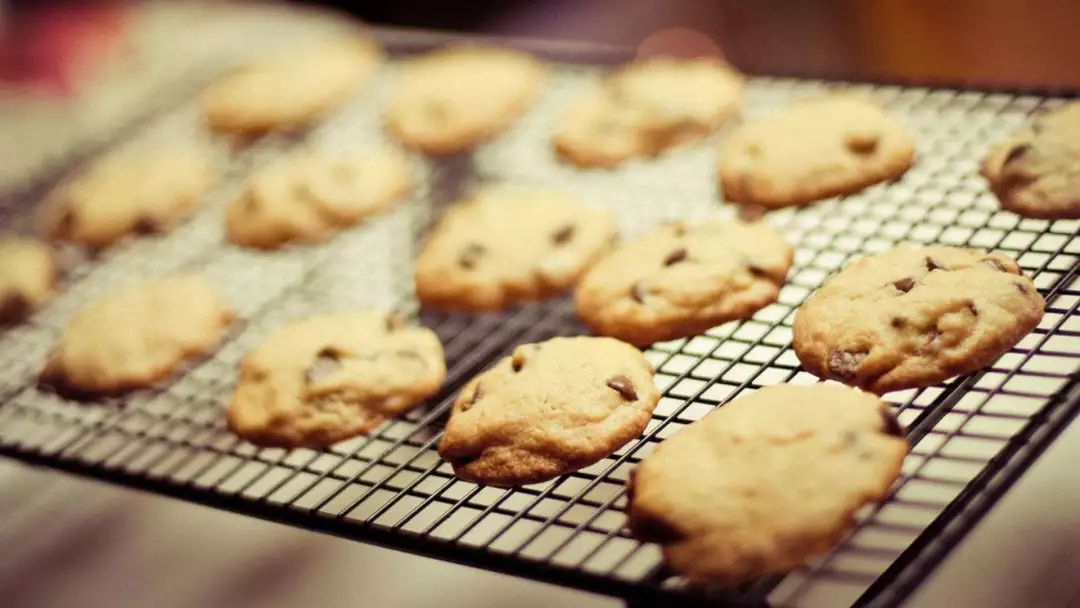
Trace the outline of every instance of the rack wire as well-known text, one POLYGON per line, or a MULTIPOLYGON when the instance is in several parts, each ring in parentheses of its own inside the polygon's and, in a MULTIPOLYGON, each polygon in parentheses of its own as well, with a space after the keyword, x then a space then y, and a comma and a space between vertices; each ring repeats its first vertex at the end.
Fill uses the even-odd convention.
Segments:
MULTIPOLYGON (((744 113, 753 118, 794 100, 834 90, 852 90, 880 102, 908 126, 917 140, 919 162, 902 179, 849 196, 766 216, 796 247, 795 264, 778 301, 745 321, 726 324, 695 337, 657 344, 646 350, 663 396, 643 436, 594 465, 549 482, 507 490, 458 481, 434 451, 449 408, 462 383, 521 343, 583 332, 565 297, 480 316, 417 311, 411 296, 410 266, 420 236, 444 206, 477 184, 495 181, 557 185, 592 205, 613 210, 627 236, 669 219, 733 214, 717 200, 715 145, 698 145, 612 171, 579 172, 554 160, 548 138, 562 109, 602 71, 587 64, 559 63, 542 98, 509 132, 472 154, 439 161, 414 160, 415 193, 406 204, 323 245, 262 254, 232 247, 223 241, 223 210, 252 169, 300 145, 342 152, 384 142, 378 113, 398 72, 393 62, 346 106, 306 134, 266 139, 240 150, 202 131, 193 99, 187 97, 116 145, 150 145, 174 137, 198 140, 219 156, 226 178, 205 200, 201 213, 169 235, 129 240, 97 259, 71 254, 60 295, 29 321, 0 335, 0 454, 297 526, 646 603, 705 602, 778 605, 899 604, 1080 409, 1080 314, 1078 221, 1028 220, 1000 210, 976 171, 987 147, 1036 113, 1061 105, 1065 98, 764 77, 750 79, 744 113), (624 528, 626 474, 661 441, 724 403, 765 385, 818 381, 801 369, 790 347, 793 312, 821 282, 851 259, 901 242, 938 243, 995 249, 1016 258, 1047 299, 1047 313, 1037 329, 985 370, 935 387, 888 394, 914 446, 887 501, 860 511, 855 529, 833 550, 790 575, 723 590, 690 587, 664 570, 657 546, 635 541, 624 528), (271 329, 314 312, 353 306, 403 309, 437 332, 444 343, 449 370, 445 387, 428 403, 362 436, 322 450, 259 449, 229 434, 222 420, 241 357, 271 329), (179 270, 196 268, 231 296, 240 319, 218 350, 151 389, 93 403, 69 401, 37 385, 37 373, 60 331, 81 303, 135 279, 179 270)), ((35 201, 29 197, 15 205, 27 215, 35 201)))

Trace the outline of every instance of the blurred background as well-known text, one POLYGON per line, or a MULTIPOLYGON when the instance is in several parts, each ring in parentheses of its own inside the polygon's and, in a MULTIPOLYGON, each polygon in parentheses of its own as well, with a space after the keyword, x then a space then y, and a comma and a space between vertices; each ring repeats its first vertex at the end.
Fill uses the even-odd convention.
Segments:
MULTIPOLYGON (((28 467, 0 459, 0 543, 8 549, 0 563, 0 606, 443 606, 617 606, 613 600, 366 546, 28 467)), ((772 0, 597 0, 593 1, 461 0, 449 2, 397 1, 293 3, 332 9, 379 26, 548 39, 630 53, 720 54, 746 72, 1014 89, 1080 90, 1080 1, 1048 0, 811 0, 800 2, 772 0)), ((241 54, 272 50, 283 3, 169 2, 61 2, 0 0, 0 201, 30 174, 166 101, 171 85, 225 48, 241 54)), ((1008 578, 991 575, 1003 553, 978 543, 943 575, 950 578, 922 595, 920 605, 944 605, 972 580, 1001 606, 1010 599, 1040 597, 1050 605, 1076 604, 1076 589, 1049 577, 1030 586, 1028 595, 1009 595, 1008 578)), ((994 512, 1019 527, 1025 522, 1007 504, 994 512)), ((1053 555, 1058 569, 1076 564, 1077 554, 1053 555)), ((1045 573, 1055 568, 1044 557, 1033 562, 1045 573)), ((289 11, 286 21, 305 18, 289 11)), ((1075 462, 1076 453, 1057 457, 1075 462)))

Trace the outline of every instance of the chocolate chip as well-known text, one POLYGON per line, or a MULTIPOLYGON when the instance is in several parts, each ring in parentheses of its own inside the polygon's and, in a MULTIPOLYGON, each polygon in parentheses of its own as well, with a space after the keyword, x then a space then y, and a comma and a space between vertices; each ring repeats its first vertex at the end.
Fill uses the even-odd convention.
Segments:
POLYGON ((905 293, 910 291, 915 285, 915 281, 912 277, 907 277, 893 282, 893 286, 898 290, 905 293))
POLYGON ((620 394, 621 397, 627 401, 637 401, 637 395, 636 390, 631 380, 624 375, 617 375, 607 380, 606 385, 620 394))
POLYGON ((886 408, 879 411, 883 422, 883 426, 882 431, 888 435, 898 437, 902 437, 905 435, 905 431, 895 415, 891 410, 886 408))
POLYGON ((1017 161, 1029 152, 1031 148, 1030 144, 1023 143, 1015 146, 1008 151, 1002 164, 1005 165, 1017 161))
POLYGON ((900 317, 894 317, 891 321, 891 326, 896 329, 903 329, 906 325, 906 320, 900 317))
POLYGON ((766 279, 770 276, 766 270, 766 269, 758 265, 751 263, 747 263, 746 267, 750 274, 757 278, 762 279, 766 279))
POLYGON ((631 295, 632 299, 639 303, 644 304, 645 300, 646 292, 643 286, 640 281, 634 284, 631 290, 631 295))
POLYGON ((403 319, 397 313, 387 314, 385 321, 385 328, 387 332, 392 332, 401 329, 404 325, 403 319))
POLYGON ((524 365, 525 361, 525 353, 521 348, 517 348, 514 352, 511 358, 511 367, 514 372, 520 372, 524 365))
POLYGON ((990 266, 999 271, 1006 272, 1010 272, 1010 270, 999 260, 992 258, 984 258, 981 262, 986 264, 990 266))
POLYGON ((575 230, 575 226, 571 224, 567 224, 561 228, 552 235, 552 239, 555 244, 560 245, 564 244, 570 241, 574 234, 575 230))
POLYGON ((1014 282, 1014 284, 1021 293, 1025 295, 1029 295, 1030 291, 1027 285, 1021 282, 1014 282))
POLYGON ((469 243, 461 254, 458 260, 459 265, 463 268, 468 269, 473 269, 477 264, 479 260, 486 252, 486 248, 482 245, 475 243, 469 243))
POLYGON ((663 262, 664 266, 670 266, 686 259, 687 257, 687 250, 680 247, 669 253, 665 258, 663 262))
POLYGON ((312 383, 317 382, 336 372, 341 368, 340 355, 336 350, 331 347, 326 347, 318 352, 315 359, 308 368, 305 376, 307 383, 312 383))
POLYGON ((31 311, 31 304, 22 293, 13 292, 7 293, 0 299, 0 322, 6 322, 15 321, 23 318, 31 311))
POLYGON ((472 395, 468 400, 463 402, 459 407, 459 411, 464 412, 472 408, 483 395, 483 391, 482 384, 477 383, 472 395))
POLYGON ((869 154, 875 151, 879 143, 880 137, 877 133, 858 132, 849 134, 846 139, 845 144, 849 151, 858 154, 869 154))
POLYGON ((142 216, 137 219, 133 226, 133 229, 136 234, 145 235, 153 234, 161 232, 161 227, 155 219, 147 216, 142 216))
POLYGON ((967 303, 967 307, 970 312, 975 316, 978 316, 978 310, 974 301, 968 301, 967 303))
POLYGON ((926 267, 928 271, 939 270, 948 270, 931 257, 927 256, 925 261, 926 267))
POLYGON ((849 380, 854 377, 860 364, 866 357, 868 353, 863 351, 848 351, 840 349, 833 349, 829 354, 827 365, 828 370, 830 374, 842 380, 849 380))

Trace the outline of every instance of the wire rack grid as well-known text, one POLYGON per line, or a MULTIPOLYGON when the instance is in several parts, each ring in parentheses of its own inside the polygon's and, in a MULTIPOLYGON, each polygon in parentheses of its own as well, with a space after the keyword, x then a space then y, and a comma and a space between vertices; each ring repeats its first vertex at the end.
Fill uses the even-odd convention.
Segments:
POLYGON ((398 209, 322 245, 260 254, 226 245, 222 233, 224 208, 252 169, 300 145, 342 152, 385 142, 378 113, 398 72, 393 63, 341 110, 302 136, 270 138, 239 151, 203 133, 191 98, 141 127, 124 145, 153 145, 166 135, 198 140, 220 153, 225 176, 196 217, 169 235, 128 241, 98 259, 72 256, 63 292, 26 324, 0 333, 0 453, 239 512, 479 566, 642 601, 789 605, 898 604, 1076 413, 1080 335, 1077 221, 1026 220, 1000 210, 976 172, 986 148, 1032 115, 1063 103, 1062 98, 775 78, 752 78, 748 85, 745 116, 764 115, 793 100, 833 90, 853 90, 880 102, 905 123, 917 139, 919 161, 901 180, 805 208, 775 212, 765 217, 796 246, 795 265, 778 300, 746 321, 730 323, 694 337, 654 345, 646 351, 663 396, 643 436, 594 465, 549 482, 509 490, 458 481, 434 451, 449 407, 463 383, 520 343, 582 332, 565 297, 479 317, 420 310, 416 318, 436 331, 444 343, 449 370, 445 386, 429 403, 362 436, 322 450, 259 449, 232 436, 222 423, 240 357, 274 327, 314 312, 353 306, 395 307, 413 313, 409 265, 422 232, 445 206, 475 185, 495 181, 557 185, 589 204, 613 210, 627 236, 669 219, 733 214, 717 201, 715 146, 702 144, 610 171, 579 172, 553 160, 548 137, 562 109, 601 72, 588 65, 558 64, 543 96, 508 132, 471 155, 438 161, 415 161, 416 193, 398 209), (934 387, 886 395, 909 432, 912 451, 887 501, 860 511, 855 528, 834 550, 790 575, 728 590, 692 589, 664 571, 657 546, 635 541, 623 528, 626 475, 657 443, 730 400, 769 384, 817 382, 800 368, 790 347, 792 318, 799 304, 827 277, 855 257, 902 242, 953 244, 998 250, 1015 257, 1048 300, 1047 312, 1038 329, 984 371, 934 387), (60 331, 80 304, 125 282, 182 269, 199 269, 235 301, 240 321, 216 352, 152 389, 96 403, 73 403, 37 385, 36 374, 60 331))

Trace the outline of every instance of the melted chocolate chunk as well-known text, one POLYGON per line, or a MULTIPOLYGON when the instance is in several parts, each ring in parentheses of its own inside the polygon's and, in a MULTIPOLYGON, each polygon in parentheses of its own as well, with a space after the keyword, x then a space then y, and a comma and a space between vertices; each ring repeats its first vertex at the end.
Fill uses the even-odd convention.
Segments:
POLYGON ((893 282, 893 286, 898 290, 905 293, 910 291, 915 285, 915 281, 912 277, 907 277, 893 282))
POLYGON ((133 226, 133 229, 136 234, 145 235, 155 234, 156 233, 161 232, 161 228, 155 219, 147 216, 142 216, 137 219, 133 226))
POLYGON ((22 293, 12 292, 14 293, 8 293, 0 297, 0 322, 6 322, 15 321, 23 318, 31 311, 31 304, 22 293))
POLYGON ((948 270, 931 257, 928 256, 925 261, 926 267, 928 271, 939 270, 948 270))
POLYGON ((886 406, 880 412, 883 423, 882 431, 888 435, 898 437, 905 437, 905 432, 902 426, 893 412, 886 406))
POLYGON ((670 266, 685 260, 687 257, 687 249, 680 247, 669 253, 665 258, 663 262, 664 266, 670 266))
POLYGON ((830 351, 827 363, 827 368, 831 375, 842 380, 849 380, 854 377, 860 364, 867 356, 868 352, 848 351, 840 349, 835 349, 830 351))
POLYGON ((514 372, 520 372, 524 365, 526 358, 523 350, 519 348, 520 349, 516 349, 511 358, 511 367, 514 372))
POLYGON ((607 380, 606 385, 620 394, 621 397, 627 401, 637 401, 637 395, 636 390, 631 380, 624 375, 617 375, 607 380))
POLYGON ((552 240, 555 244, 560 245, 564 244, 570 241, 574 235, 575 229, 574 225, 568 224, 561 228, 552 235, 552 240))
POLYGON ((896 329, 903 329, 906 325, 906 320, 900 317, 894 317, 891 321, 891 326, 896 329))
POLYGON ((475 388, 471 397, 460 406, 460 411, 467 411, 473 407, 483 395, 483 388, 481 383, 477 383, 476 388, 475 388))
POLYGON ((482 245, 475 243, 470 243, 461 254, 458 260, 458 264, 463 268, 468 269, 474 269, 480 259, 486 252, 486 248, 482 245))

